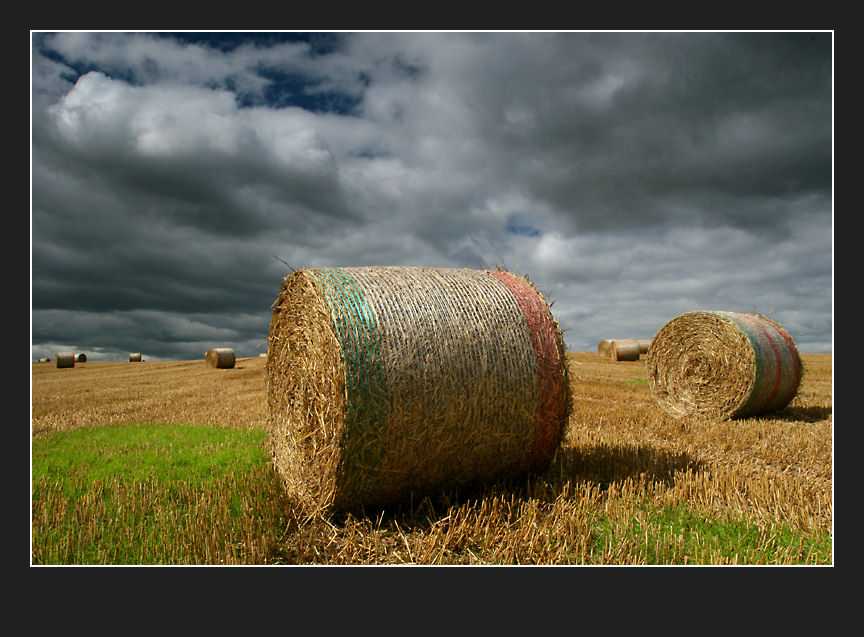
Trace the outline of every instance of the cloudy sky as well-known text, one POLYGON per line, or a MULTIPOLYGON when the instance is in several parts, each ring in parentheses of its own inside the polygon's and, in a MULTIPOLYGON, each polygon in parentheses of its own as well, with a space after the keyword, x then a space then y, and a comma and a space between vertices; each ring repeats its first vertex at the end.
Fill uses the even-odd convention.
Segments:
POLYGON ((785 324, 803 353, 833 351, 833 34, 829 32, 313 32, 31 32, 31 354, 34 359, 67 350, 86 353, 89 360, 127 360, 130 351, 152 361, 199 359, 210 347, 233 347, 240 358, 265 351, 272 304, 290 267, 404 265, 508 269, 527 276, 550 300, 570 351, 594 350, 603 338, 649 338, 667 321, 690 309, 757 311, 785 324))

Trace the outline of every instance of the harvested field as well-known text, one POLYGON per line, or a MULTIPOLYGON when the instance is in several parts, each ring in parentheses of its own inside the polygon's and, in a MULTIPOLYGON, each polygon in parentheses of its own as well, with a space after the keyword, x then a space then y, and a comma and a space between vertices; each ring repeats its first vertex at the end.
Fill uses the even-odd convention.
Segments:
MULTIPOLYGON (((616 362, 595 353, 567 353, 574 405, 558 451, 546 471, 531 479, 504 481, 462 494, 451 491, 383 511, 290 523, 265 561, 274 564, 791 564, 832 562, 809 545, 833 533, 832 355, 802 354, 803 380, 793 400, 780 412, 730 421, 689 416, 674 418, 657 405, 648 388, 644 361, 616 362), (730 540, 729 527, 744 530, 730 540), (777 542, 785 534, 792 538, 785 545, 777 542)), ((238 359, 236 368, 217 374, 203 361, 149 362, 145 365, 93 362, 65 370, 42 364, 32 364, 32 435, 126 422, 206 424, 229 428, 266 429, 265 358, 238 359)), ((211 563, 226 563, 231 556, 215 557, 211 563)))

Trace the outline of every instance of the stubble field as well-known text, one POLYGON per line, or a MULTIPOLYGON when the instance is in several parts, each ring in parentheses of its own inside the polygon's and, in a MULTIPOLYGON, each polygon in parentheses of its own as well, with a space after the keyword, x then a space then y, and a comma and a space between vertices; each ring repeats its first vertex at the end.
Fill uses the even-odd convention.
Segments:
MULTIPOLYGON (((279 497, 275 472, 266 473, 267 493, 269 523, 243 529, 239 539, 200 528, 187 539, 207 546, 178 546, 164 562, 192 564, 477 564, 490 565, 545 564, 831 564, 833 521, 832 355, 803 354, 804 376, 798 394, 783 412, 732 421, 671 417, 656 405, 646 381, 644 360, 618 363, 586 351, 567 354, 573 392, 573 409, 559 449, 547 472, 529 479, 485 485, 469 491, 444 493, 390 509, 330 519, 302 520, 292 515, 290 503, 279 497)), ((195 426, 264 431, 267 417, 263 358, 238 359, 235 369, 215 369, 200 361, 125 363, 80 362, 70 369, 57 369, 53 363, 32 363, 32 441, 86 428, 131 423, 195 426)), ((76 506, 43 485, 33 500, 33 544, 36 564, 47 550, 41 543, 50 530, 67 523, 57 509, 76 506)), ((148 546, 141 546, 140 561, 147 562, 148 546)), ((93 537, 105 537, 95 520, 93 537)), ((210 500, 223 499, 217 490, 210 500)))

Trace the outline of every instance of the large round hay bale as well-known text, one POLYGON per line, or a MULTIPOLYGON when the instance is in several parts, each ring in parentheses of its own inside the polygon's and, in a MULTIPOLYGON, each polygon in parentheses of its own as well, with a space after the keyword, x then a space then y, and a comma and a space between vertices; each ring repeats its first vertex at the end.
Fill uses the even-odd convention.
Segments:
POLYGON ((651 339, 637 339, 639 346, 640 355, 644 355, 648 353, 651 343, 651 339))
POLYGON ((210 348, 205 354, 205 360, 207 364, 213 367, 221 369, 232 368, 235 366, 236 358, 234 350, 230 348, 210 348))
POLYGON ((58 352, 55 356, 55 363, 57 368, 67 368, 74 367, 76 358, 74 352, 58 352))
POLYGON ((83 363, 87 361, 87 357, 86 354, 82 353, 77 355, 77 362, 83 363))
POLYGON ((519 477, 546 469, 558 444, 570 410, 570 393, 562 334, 543 297, 526 279, 503 271, 409 267, 299 269, 284 279, 272 313, 265 370, 268 408, 268 430, 275 465, 290 496, 304 511, 324 513, 392 503, 409 497, 500 478, 519 477))
POLYGON ((614 339, 611 343, 609 351, 609 357, 616 361, 635 361, 639 360, 640 352, 640 346, 638 340, 634 339, 614 339))
POLYGON ((129 356, 129 362, 141 362, 142 360, 142 355, 139 351, 139 353, 130 353, 129 356))
POLYGON ((678 316, 662 327, 654 337, 646 362, 649 386, 659 405, 673 416, 697 415, 725 419, 756 415, 784 408, 796 394, 801 379, 802 367, 799 353, 790 335, 781 325, 762 315, 722 311, 692 311, 678 316))

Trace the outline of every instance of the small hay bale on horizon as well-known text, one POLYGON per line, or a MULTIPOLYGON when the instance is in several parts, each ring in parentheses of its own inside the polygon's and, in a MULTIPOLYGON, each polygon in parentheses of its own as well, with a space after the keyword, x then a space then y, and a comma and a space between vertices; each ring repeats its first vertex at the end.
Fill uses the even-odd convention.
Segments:
POLYGON ((139 351, 138 353, 130 353, 129 356, 129 362, 142 362, 142 355, 139 351))
POLYGON ((87 361, 87 357, 86 354, 82 353, 77 355, 76 362, 83 363, 87 361))
POLYGON ((635 361, 639 359, 640 350, 639 343, 636 339, 608 339, 598 344, 598 352, 614 361, 635 361))
POLYGON ((668 322, 655 334, 646 362, 649 386, 654 397, 661 407, 673 416, 696 416, 715 417, 723 420, 757 415, 783 409, 796 395, 802 376, 802 361, 792 338, 782 325, 760 314, 702 310, 683 313, 668 322))
POLYGON ((210 348, 205 354, 205 361, 210 366, 219 369, 226 369, 233 368, 236 362, 236 358, 234 350, 230 348, 210 348))
POLYGON ((648 353, 652 340, 653 339, 637 339, 639 345, 640 355, 644 355, 648 353))
POLYGON ((612 346, 613 339, 604 339, 599 342, 597 348, 597 353, 605 357, 610 357, 610 350, 612 346))
POLYGON ((74 367, 76 358, 74 352, 58 352, 55 356, 55 363, 57 368, 69 368, 74 367))
POLYGON ((541 294, 524 278, 502 271, 413 267, 350 267, 298 269, 283 280, 272 314, 265 370, 268 408, 267 428, 274 464, 290 498, 307 516, 390 504, 406 498, 495 479, 520 477, 546 469, 559 442, 570 410, 570 388, 562 333, 541 294))

